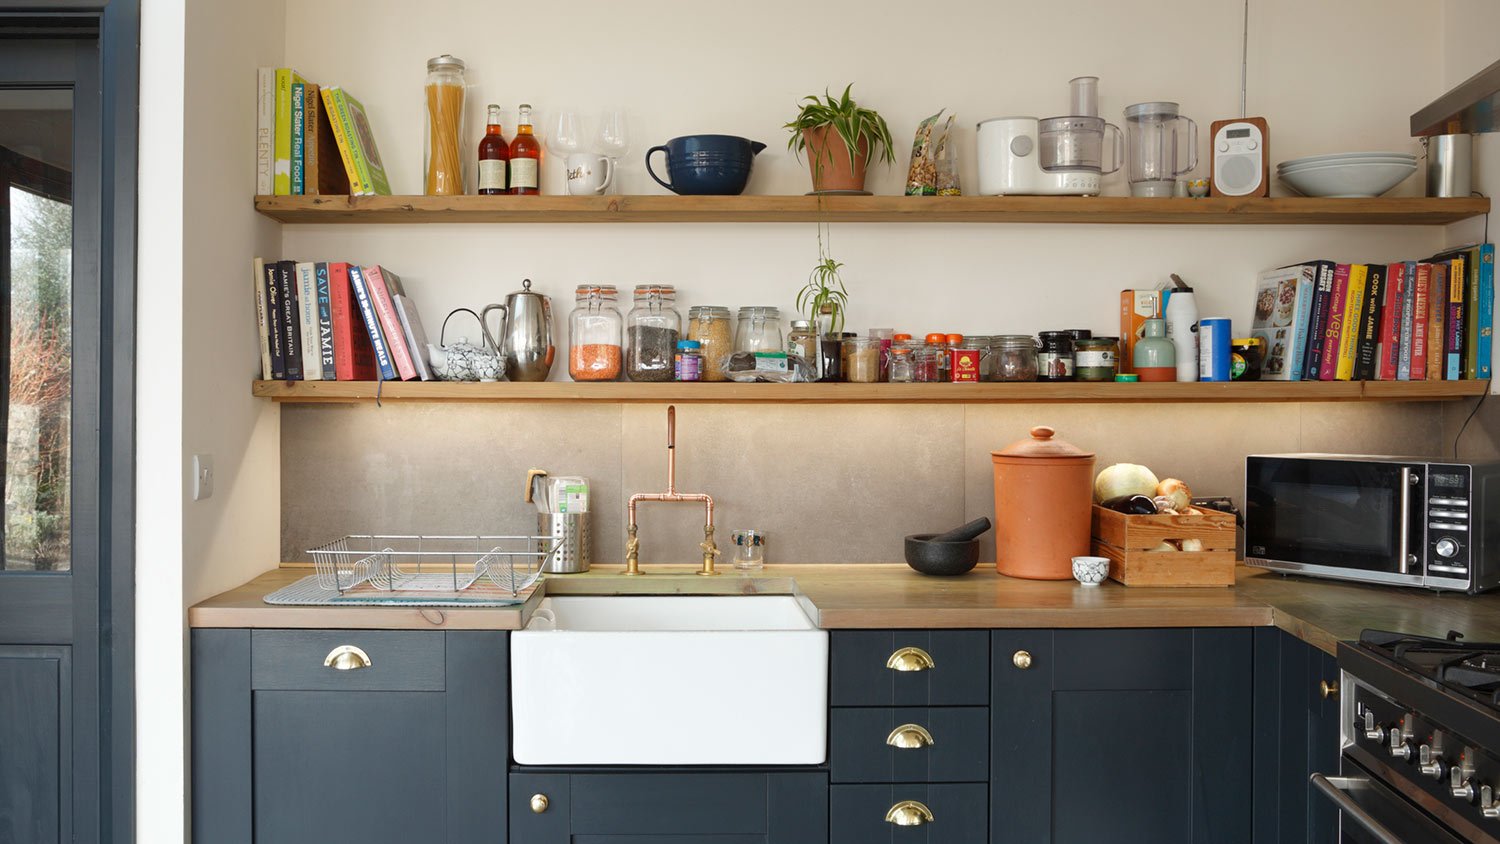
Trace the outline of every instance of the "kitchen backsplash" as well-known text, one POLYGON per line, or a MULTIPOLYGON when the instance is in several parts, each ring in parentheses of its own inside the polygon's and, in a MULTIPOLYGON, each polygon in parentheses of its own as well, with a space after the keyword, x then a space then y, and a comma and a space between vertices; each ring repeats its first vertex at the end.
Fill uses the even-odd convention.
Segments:
MULTIPOLYGON (((1257 452, 1342 451, 1436 455, 1449 448, 1441 407, 1429 403, 1139 405, 1036 405, 792 406, 686 405, 678 407, 678 488, 714 495, 720 547, 729 558, 729 531, 748 527, 768 532, 768 562, 899 562, 903 535, 952 527, 970 518, 994 513, 990 450, 1003 448, 1037 424, 1053 425, 1064 439, 1097 453, 1098 466, 1131 461, 1188 481, 1196 494, 1242 497, 1244 454, 1257 452)), ((592 484, 595 562, 622 562, 626 500, 630 493, 664 491, 666 484, 665 413, 662 405, 389 404, 380 408, 368 405, 287 405, 281 410, 282 553, 285 560, 308 560, 306 549, 350 533, 528 533, 535 529, 535 510, 521 500, 528 468, 588 476, 592 484)), ((696 562, 702 508, 646 502, 639 509, 642 564, 696 562)), ((993 560, 993 541, 987 536, 984 560, 993 560)))

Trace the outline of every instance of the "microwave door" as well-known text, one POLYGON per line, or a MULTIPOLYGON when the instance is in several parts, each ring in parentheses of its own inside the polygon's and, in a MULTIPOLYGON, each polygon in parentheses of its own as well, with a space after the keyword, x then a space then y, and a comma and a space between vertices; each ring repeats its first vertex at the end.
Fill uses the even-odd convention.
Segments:
POLYGON ((1420 486, 1423 475, 1422 467, 1392 463, 1330 459, 1253 458, 1249 463, 1247 481, 1247 547, 1251 556, 1293 569, 1355 579, 1394 582, 1420 582, 1421 577, 1410 551, 1421 544, 1420 486))

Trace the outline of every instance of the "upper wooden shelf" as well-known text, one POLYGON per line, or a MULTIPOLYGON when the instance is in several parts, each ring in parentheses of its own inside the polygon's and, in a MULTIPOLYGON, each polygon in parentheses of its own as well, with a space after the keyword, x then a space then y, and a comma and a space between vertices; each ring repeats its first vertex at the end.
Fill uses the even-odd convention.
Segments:
POLYGON ((1226 402, 1441 401, 1481 395, 1487 390, 1489 381, 1162 383, 1083 383, 883 384, 638 383, 624 382, 592 383, 562 382, 530 383, 388 382, 262 381, 253 382, 253 395, 278 401, 302 403, 370 401, 378 397, 383 401, 563 402, 621 403, 939 404, 1143 402, 1222 403, 1226 402))
POLYGON ((994 197, 814 196, 467 196, 256 196, 255 210, 282 223, 313 224, 412 223, 618 223, 750 222, 991 223, 1358 225, 1445 225, 1489 212, 1489 198, 1436 198, 1406 197, 1365 199, 1269 198, 994 197))

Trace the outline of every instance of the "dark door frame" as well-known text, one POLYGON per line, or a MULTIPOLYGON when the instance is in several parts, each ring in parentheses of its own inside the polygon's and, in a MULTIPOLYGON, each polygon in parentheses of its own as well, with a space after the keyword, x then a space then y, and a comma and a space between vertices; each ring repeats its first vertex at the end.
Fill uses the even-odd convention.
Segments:
MULTIPOLYGON (((128 844, 135 840, 135 743, 134 624, 136 279, 137 187, 140 26, 140 0, 52 0, 48 2, 0 0, 0 23, 10 35, 54 38, 98 36, 101 122, 99 219, 90 221, 99 238, 101 297, 99 303, 99 469, 97 499, 82 505, 97 510, 98 545, 97 599, 98 623, 98 671, 97 745, 99 764, 96 794, 74 792, 74 799, 97 802, 97 840, 103 844, 128 844)), ((74 830, 81 841, 92 837, 87 830, 74 830)))

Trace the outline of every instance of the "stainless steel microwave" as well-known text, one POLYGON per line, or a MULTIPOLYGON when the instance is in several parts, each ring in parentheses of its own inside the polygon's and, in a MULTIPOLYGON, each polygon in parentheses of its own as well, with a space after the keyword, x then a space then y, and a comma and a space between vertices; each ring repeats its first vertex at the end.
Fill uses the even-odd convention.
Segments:
POLYGON ((1245 563, 1283 572, 1349 580, 1477 593, 1500 585, 1500 463, 1443 463, 1420 458, 1330 454, 1249 455, 1246 468, 1245 563))

